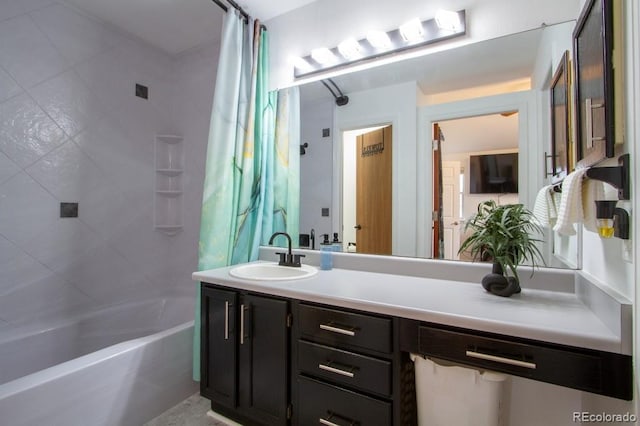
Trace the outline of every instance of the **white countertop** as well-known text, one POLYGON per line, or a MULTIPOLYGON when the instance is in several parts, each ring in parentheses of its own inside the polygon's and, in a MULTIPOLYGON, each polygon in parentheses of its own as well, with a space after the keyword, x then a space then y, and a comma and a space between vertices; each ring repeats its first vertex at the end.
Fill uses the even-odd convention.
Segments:
POLYGON ((228 286, 238 289, 361 310, 394 316, 537 340, 541 341, 618 353, 623 353, 622 338, 609 328, 573 293, 526 289, 508 299, 486 293, 479 283, 474 283, 341 269, 321 271, 313 277, 290 281, 251 281, 234 278, 228 274, 234 266, 192 273, 193 280, 228 286))

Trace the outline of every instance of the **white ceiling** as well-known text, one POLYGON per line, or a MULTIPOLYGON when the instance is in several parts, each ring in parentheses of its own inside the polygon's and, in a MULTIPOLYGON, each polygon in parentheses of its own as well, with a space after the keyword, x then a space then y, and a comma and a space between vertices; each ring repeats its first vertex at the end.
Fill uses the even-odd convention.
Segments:
MULTIPOLYGON (((218 40, 220 36, 223 12, 212 0, 66 0, 66 2, 103 21, 111 24, 170 54, 177 54, 198 46, 218 40)), ((264 21, 309 3, 315 0, 241 0, 236 2, 251 16, 264 21)))

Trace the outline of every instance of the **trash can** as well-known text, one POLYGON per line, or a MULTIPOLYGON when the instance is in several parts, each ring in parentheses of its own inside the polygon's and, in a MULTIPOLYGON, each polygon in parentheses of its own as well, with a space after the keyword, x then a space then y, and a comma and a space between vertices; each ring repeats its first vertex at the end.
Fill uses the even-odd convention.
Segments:
POLYGON ((419 426, 504 426, 508 423, 506 404, 506 393, 509 376, 503 374, 487 371, 481 371, 448 363, 444 361, 427 358, 420 355, 411 354, 411 359, 415 365, 417 412, 419 426))

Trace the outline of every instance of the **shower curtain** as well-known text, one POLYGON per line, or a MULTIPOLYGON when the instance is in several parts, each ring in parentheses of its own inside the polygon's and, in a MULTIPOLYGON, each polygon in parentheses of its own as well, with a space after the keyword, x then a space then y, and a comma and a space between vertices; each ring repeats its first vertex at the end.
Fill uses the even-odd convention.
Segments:
MULTIPOLYGON (((228 11, 224 21, 207 151, 199 247, 199 271, 258 259, 258 246, 266 243, 274 231, 287 231, 294 241, 298 241, 299 189, 299 92, 297 88, 268 92, 268 36, 257 20, 250 26, 236 10, 228 11)), ((200 292, 198 283, 194 329, 193 376, 195 381, 200 379, 200 292)))

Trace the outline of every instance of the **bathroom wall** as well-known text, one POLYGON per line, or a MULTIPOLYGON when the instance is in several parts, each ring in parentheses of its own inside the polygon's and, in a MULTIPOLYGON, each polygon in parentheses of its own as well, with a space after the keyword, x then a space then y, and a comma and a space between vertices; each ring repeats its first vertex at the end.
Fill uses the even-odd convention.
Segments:
MULTIPOLYGON (((332 216, 340 212, 332 212, 332 190, 334 165, 333 160, 333 143, 334 139, 333 116, 333 110, 336 104, 331 100, 320 101, 301 104, 301 144, 309 143, 306 154, 300 157, 300 233, 309 233, 313 228, 316 235, 316 249, 321 241, 321 234, 330 234, 334 231, 332 223, 332 216), (329 208, 329 216, 322 216, 322 208, 329 208), (323 129, 329 129, 329 136, 323 136, 323 129)), ((335 229, 335 233, 341 230, 335 229)))
POLYGON ((203 163, 218 47, 213 46, 173 58, 59 2, 43 0, 0 1, 0 187, 0 331, 35 322, 71 316, 99 306, 177 291, 195 291, 189 274, 196 269, 199 209, 190 207, 200 205, 203 163), (174 237, 153 230, 154 135, 165 133, 184 134, 185 159, 185 230, 174 237), (78 218, 59 218, 59 202, 79 202, 78 218), (134 96, 136 82, 150 87, 148 101, 134 96))

